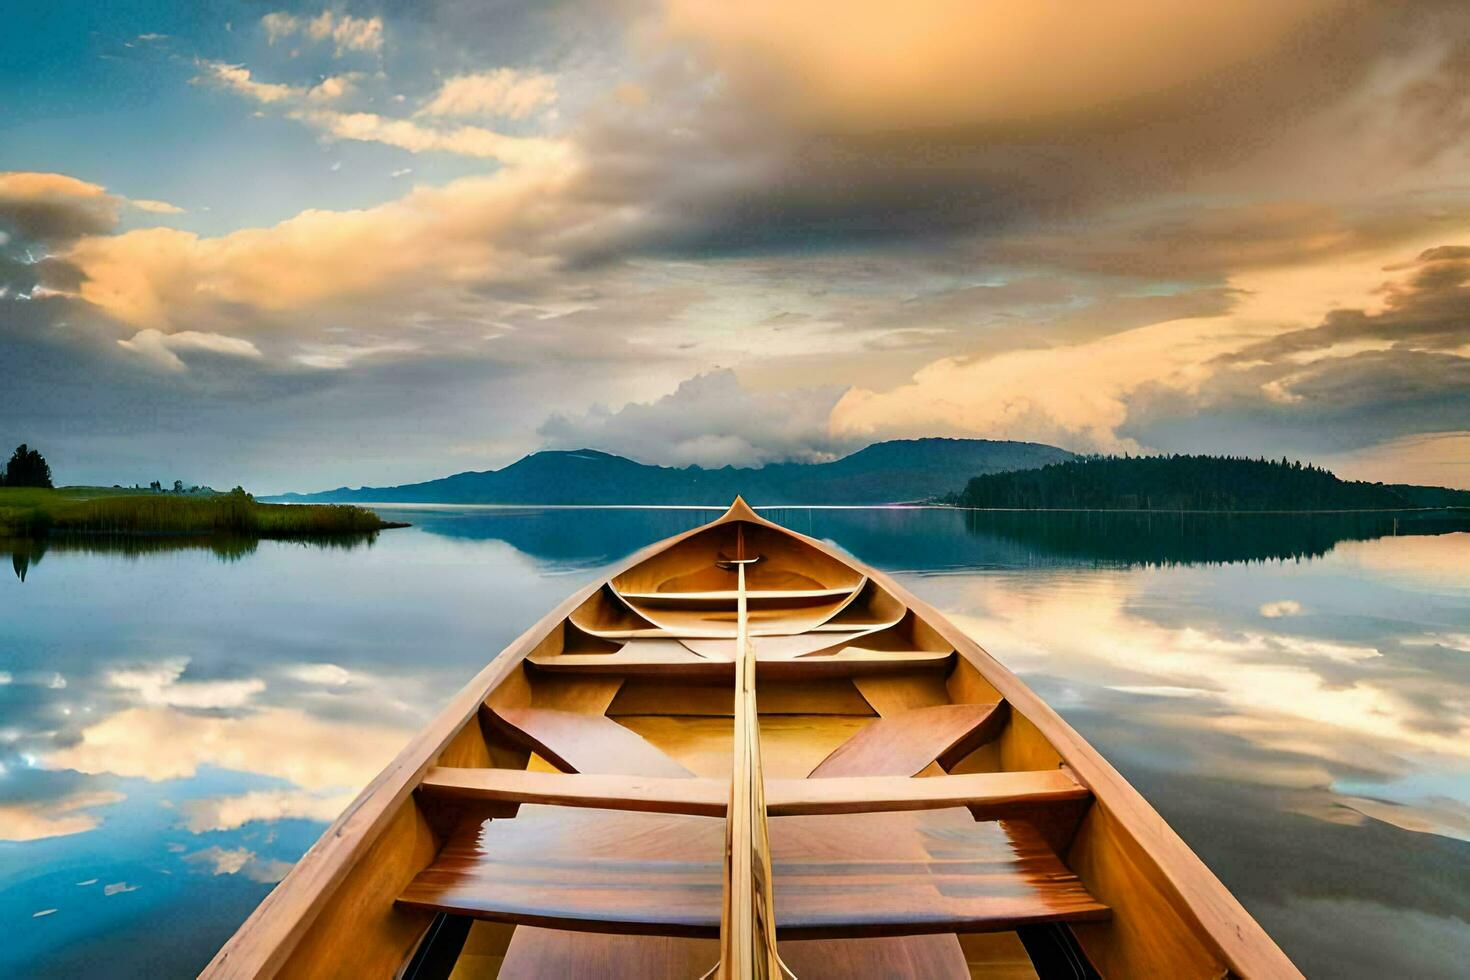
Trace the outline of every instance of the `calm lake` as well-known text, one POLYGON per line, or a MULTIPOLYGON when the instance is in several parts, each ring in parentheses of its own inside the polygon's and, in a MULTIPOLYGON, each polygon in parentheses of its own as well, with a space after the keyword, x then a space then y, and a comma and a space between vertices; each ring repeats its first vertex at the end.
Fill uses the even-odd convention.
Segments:
MULTIPOLYGON (((97 541, 0 548, 13 563, 0 580, 0 949, 0 976, 191 977, 368 779, 502 646, 607 564, 649 542, 711 519, 718 511, 648 509, 383 508, 416 526, 330 546, 266 541, 213 547, 164 538, 120 549, 97 541)), ((1313 518, 968 513, 948 510, 779 508, 765 516, 835 544, 899 577, 1029 682, 1132 782, 1228 885, 1310 977, 1464 976, 1470 957, 1470 518, 1427 515, 1313 518)))

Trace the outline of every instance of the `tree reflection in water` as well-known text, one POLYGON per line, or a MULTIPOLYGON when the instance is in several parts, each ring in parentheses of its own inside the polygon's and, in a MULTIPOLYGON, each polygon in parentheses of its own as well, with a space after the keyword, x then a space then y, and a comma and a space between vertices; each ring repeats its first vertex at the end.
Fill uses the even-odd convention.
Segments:
MULTIPOLYGON (((113 555, 134 560, 161 553, 185 551, 208 551, 222 562, 235 562, 254 554, 259 547, 260 538, 235 536, 145 535, 52 535, 38 538, 0 538, 0 555, 9 552, 15 575, 24 583, 32 566, 39 564, 48 553, 69 553, 113 555)), ((347 550, 372 546, 377 537, 377 531, 359 534, 305 537, 285 540, 302 546, 347 550)))

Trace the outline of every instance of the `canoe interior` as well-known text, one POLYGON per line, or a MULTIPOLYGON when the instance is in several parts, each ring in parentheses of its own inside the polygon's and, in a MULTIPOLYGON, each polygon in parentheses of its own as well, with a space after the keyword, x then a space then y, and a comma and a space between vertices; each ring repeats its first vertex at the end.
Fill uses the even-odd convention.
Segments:
POLYGON ((742 643, 753 651, 762 803, 768 829, 780 958, 796 976, 1034 977, 1051 975, 1055 956, 1085 958, 1095 976, 1299 976, 1255 922, 1131 787, 1024 685, 932 610, 882 575, 770 523, 738 503, 719 521, 643 551, 612 577, 573 596, 488 665, 328 831, 210 964, 206 976, 700 977, 721 962, 721 859, 736 746, 736 667, 742 643))

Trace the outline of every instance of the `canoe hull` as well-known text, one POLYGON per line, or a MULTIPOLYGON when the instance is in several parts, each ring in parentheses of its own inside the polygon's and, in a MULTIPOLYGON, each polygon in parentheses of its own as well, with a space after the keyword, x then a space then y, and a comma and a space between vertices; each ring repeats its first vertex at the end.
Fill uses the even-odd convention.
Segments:
MULTIPOLYGON (((1007 810, 983 810, 984 798, 965 798, 975 819, 1024 821, 1098 904, 1112 910, 1105 920, 1072 922, 1070 933, 1102 976, 1294 977, 1300 974, 1243 907, 1128 782, 1026 685, 933 608, 894 580, 825 544, 776 526, 738 504, 720 520, 642 549, 608 576, 570 596, 496 656, 351 804, 204 969, 205 977, 392 976, 404 966, 434 920, 434 910, 398 900, 440 856, 469 806, 502 808, 477 813, 513 814, 531 798, 513 795, 447 805, 442 781, 464 771, 546 769, 535 740, 507 738, 505 717, 517 710, 566 711, 617 722, 697 776, 688 790, 708 810, 718 759, 719 718, 728 718, 733 661, 720 662, 721 629, 697 629, 683 643, 598 630, 663 619, 670 603, 660 593, 697 594, 698 618, 723 601, 722 579, 678 553, 684 544, 719 558, 731 527, 740 524, 755 542, 791 544, 771 566, 771 607, 799 618, 802 632, 787 640, 778 617, 759 661, 767 807, 821 791, 798 782, 821 766, 828 749, 881 717, 931 705, 1002 705, 998 720, 978 745, 932 761, 922 774, 966 776, 1061 773, 1060 798, 1017 798, 1007 810), (836 654, 809 640, 826 628, 840 645, 836 654), (818 556, 805 579, 797 566, 802 552, 818 556), (594 617, 585 614, 596 603, 609 604, 594 617)), ((928 780, 908 780, 868 792, 901 797, 928 780)), ((664 811, 689 805, 676 799, 664 811)))

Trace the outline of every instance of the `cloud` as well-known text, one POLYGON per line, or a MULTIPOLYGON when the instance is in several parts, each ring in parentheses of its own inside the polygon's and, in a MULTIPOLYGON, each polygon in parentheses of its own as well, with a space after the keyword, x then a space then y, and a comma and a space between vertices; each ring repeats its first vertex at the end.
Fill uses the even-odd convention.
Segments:
POLYGON ((1318 462, 1344 478, 1393 483, 1400 482, 1470 489, 1470 430, 1440 433, 1412 434, 1348 452, 1318 455, 1318 462))
POLYGON ((224 681, 180 680, 189 662, 187 658, 176 658, 149 666, 109 671, 105 679, 110 686, 132 692, 142 704, 197 709, 240 708, 265 689, 265 683, 258 678, 224 681))
POLYGON ((493 175, 461 178, 442 187, 417 187, 402 198, 371 208, 353 211, 307 211, 269 228, 245 229, 214 238, 165 227, 83 239, 65 253, 64 262, 80 278, 75 295, 115 318, 140 328, 171 331, 271 322, 272 315, 348 304, 362 314, 377 300, 391 299, 399 310, 428 294, 507 279, 534 277, 556 262, 539 237, 575 226, 579 211, 562 194, 569 173, 562 168, 511 168, 493 175))
POLYGON ((289 873, 293 866, 292 862, 275 859, 264 860, 257 858, 245 867, 244 872, 247 878, 253 881, 268 884, 273 884, 279 882, 289 873))
POLYGON ((269 822, 287 819, 300 819, 325 822, 335 819, 353 799, 354 793, 321 795, 294 790, 264 790, 233 796, 201 798, 187 801, 180 805, 188 829, 194 833, 234 830, 248 823, 260 821, 269 822))
POLYGON ((120 199, 98 185, 58 173, 0 172, 0 226, 23 239, 43 243, 65 242, 87 234, 99 234, 111 231, 117 223, 120 199))
POLYGON ((1279 600, 1262 604, 1259 609, 1261 616, 1269 618, 1277 618, 1298 615, 1302 610, 1300 603, 1294 600, 1279 600))
POLYGON ((945 358, 923 367, 908 383, 884 392, 853 388, 833 409, 833 430, 854 439, 887 435, 953 434, 1053 443, 1077 451, 1138 451, 1140 445, 1117 432, 1128 418, 1130 394, 1142 384, 1158 381, 1187 387, 1193 366, 1216 351, 1215 324, 1206 320, 1157 323, 1091 341, 1062 347, 1012 351, 975 359, 945 358))
MULTIPOLYGON (((319 131, 324 138, 379 143, 416 153, 443 152, 474 158, 496 160, 508 164, 537 164, 554 166, 569 152, 561 141, 539 137, 506 135, 479 126, 463 125, 449 126, 429 125, 367 111, 345 111, 324 107, 353 95, 360 76, 356 73, 329 76, 309 87, 257 81, 247 67, 216 61, 199 61, 201 73, 193 79, 194 83, 213 85, 260 104, 285 109, 286 117, 319 131)), ((513 85, 503 98, 507 105, 519 105, 528 97, 513 85)), ((463 93, 455 98, 466 105, 471 96, 463 93)))
POLYGON ((355 789, 367 783, 401 748, 411 732, 380 726, 331 721, 291 709, 265 708, 237 716, 186 713, 174 707, 139 707, 127 709, 83 729, 78 742, 46 752, 42 761, 53 769, 72 769, 89 774, 107 773, 156 781, 192 777, 201 766, 212 766, 280 778, 303 788, 316 791, 355 789))
POLYGON ((214 875, 232 875, 238 873, 255 857, 254 853, 244 847, 228 849, 215 845, 205 849, 185 856, 184 861, 208 866, 214 875))
POLYGON ((315 41, 331 40, 336 46, 336 53, 339 57, 349 52, 380 52, 384 42, 384 26, 380 17, 360 18, 325 10, 315 17, 302 17, 283 12, 273 12, 265 15, 261 22, 266 31, 269 43, 298 35, 315 41))
POLYGON ((1275 200, 1219 205, 1171 202, 1161 206, 1130 209, 998 236, 987 251, 992 260, 1027 267, 1049 267, 1094 274, 1190 281, 1206 280, 1246 270, 1302 266, 1377 251, 1442 230, 1453 235, 1470 223, 1470 207, 1438 201, 1394 198, 1391 202, 1373 206, 1302 200, 1275 200))
POLYGON ((1408 270, 1408 276, 1385 283, 1381 290, 1383 310, 1375 313, 1360 309, 1337 309, 1329 313, 1321 324, 1307 329, 1288 331, 1229 355, 1227 360, 1236 363, 1266 362, 1308 365, 1374 350, 1422 351, 1470 355, 1470 246, 1447 245, 1425 250, 1416 259, 1392 270, 1408 270))
MULTIPOLYGON (((1401 442, 1412 437, 1470 431, 1470 253, 1456 245, 1424 249, 1411 262, 1376 262, 1380 279, 1385 265, 1391 277, 1376 288, 1363 289, 1357 302, 1340 302, 1306 328, 1285 321, 1270 329, 1241 330, 1238 340, 1198 367, 1200 382, 1188 391, 1161 385, 1142 386, 1134 397, 1126 429, 1137 439, 1176 445, 1233 437, 1232 452, 1247 448, 1242 443, 1269 435, 1278 446, 1289 439, 1296 452, 1352 461, 1359 472, 1372 465, 1370 447, 1385 443, 1384 452, 1422 469, 1424 446, 1401 442)), ((1312 274, 1303 269, 1295 279, 1311 280, 1312 274)), ((1453 440, 1437 444, 1440 449, 1453 449, 1453 440)), ((1450 475, 1462 485, 1466 477, 1450 475)))
POLYGON ((201 351, 233 357, 259 359, 262 355, 258 348, 248 340, 212 333, 186 330, 167 334, 153 328, 138 331, 132 338, 118 341, 119 346, 137 353, 171 371, 185 371, 188 367, 177 351, 201 351))
POLYGON ((981 615, 960 618, 957 625, 974 635, 988 636, 991 649, 1007 651, 1008 662, 1023 673, 1035 665, 1066 663, 1069 678, 1077 684, 1103 683, 1202 689, 1225 710, 1193 710, 1194 717, 1206 717, 1261 746, 1295 749, 1326 765, 1336 760, 1362 768, 1373 756, 1432 753, 1456 761, 1470 756, 1470 727, 1459 705, 1445 700, 1438 661, 1428 666, 1400 656, 1385 656, 1373 645, 1351 645, 1287 632, 1263 632, 1207 622, 1180 626, 1142 616, 1131 586, 1117 578, 1100 577, 1051 598, 1038 597, 1033 590, 986 582, 981 615))
POLYGON ((902 5, 822 0, 798 4, 761 0, 734 6, 714 0, 669 0, 665 29, 693 40, 753 96, 784 115, 810 125, 851 132, 1032 124, 1035 120, 1106 112, 1142 99, 1155 98, 1276 50, 1313 17, 1334 14, 1341 4, 1323 0, 1248 0, 1225 9, 1157 0, 1116 0, 1091 4, 1081 10, 1063 0, 1013 0, 984 4, 923 0, 902 5))
MULTIPOLYGON (((446 453, 516 454, 553 409, 544 438, 628 440, 628 451, 665 460, 768 459, 897 434, 1015 435, 1082 448, 1158 448, 1348 454, 1441 427, 1463 432, 1464 366, 1447 316, 1441 340, 1403 344, 1385 335, 1381 267, 1425 245, 1458 242, 1470 219, 1459 175, 1470 59, 1463 4, 1251 0, 1227 13, 1158 2, 1107 2, 1080 15, 1061 2, 1026 3, 792 6, 761 0, 736 15, 711 2, 628 6, 572 30, 562 15, 447 10, 391 21, 393 74, 275 75, 339 51, 383 50, 384 24, 337 14, 274 12, 262 20, 257 74, 235 63, 251 49, 228 50, 196 69, 202 80, 322 136, 435 156, 356 166, 359 178, 415 166, 416 186, 387 201, 207 234, 153 227, 114 236, 108 220, 50 244, 37 264, 6 244, 0 263, 6 318, 44 298, 30 318, 63 325, 26 335, 37 360, 59 366, 65 347, 90 369, 114 386, 87 405, 163 404, 226 413, 250 393, 266 399, 250 416, 272 426, 249 463, 298 481, 366 479, 343 454, 290 472, 284 464, 305 413, 335 440, 370 416, 397 448, 383 465, 430 476, 446 453), (766 438, 698 407, 716 432, 678 434, 668 449, 625 436, 638 409, 587 411, 590 403, 650 407, 679 382, 728 366, 766 391, 851 387, 829 423, 766 438), (417 428, 403 421, 405 398, 373 396, 431 376, 441 386, 428 397, 448 418, 490 413, 508 435, 485 440, 416 406, 417 428), (1328 310, 1361 311, 1362 323, 1260 349, 1261 364, 1230 356, 1321 323, 1328 310), (242 341, 233 358, 192 354, 164 338, 189 333, 242 341), (165 391, 157 369, 191 370, 165 391), (1099 22, 1118 43, 1096 50, 1099 22), (497 133, 493 119, 535 121, 497 133)), ((367 193, 344 178, 332 194, 367 193)))
POLYGON ((350 74, 329 76, 323 78, 306 91, 306 99, 317 102, 332 102, 345 98, 353 93, 359 76, 355 73, 350 74))
POLYGON ((564 145, 554 140, 532 137, 510 136, 480 127, 465 125, 448 128, 427 127, 409 120, 382 116, 375 113, 309 109, 289 112, 289 118, 306 123, 332 138, 385 144, 416 153, 435 151, 499 161, 509 164, 544 164, 554 166, 566 153, 564 145))
POLYGON ((286 669, 285 673, 292 678, 307 684, 338 687, 351 683, 352 675, 349 671, 333 663, 314 663, 297 665, 286 669))
POLYGON ((359 76, 355 73, 327 76, 311 86, 297 86, 281 83, 262 82, 256 79, 250 69, 244 66, 217 61, 202 60, 197 63, 200 72, 192 81, 196 84, 213 85, 255 102, 267 105, 300 102, 323 103, 336 101, 352 94, 359 76))
MULTIPOLYGON (((944 432, 1049 441, 1079 450, 1132 451, 1147 449, 1258 452, 1268 443, 1301 454, 1362 447, 1416 433, 1470 429, 1470 359, 1459 352, 1470 342, 1465 325, 1470 319, 1470 262, 1454 250, 1431 249, 1406 267, 1385 262, 1385 252, 1353 264, 1326 258, 1320 264, 1241 275, 1231 281, 1237 304, 1197 319, 1165 321, 1072 343, 1062 334, 1054 346, 941 358, 919 369, 909 382, 881 391, 857 387, 834 408, 834 430, 850 436, 944 432), (1352 287, 1365 305, 1320 313, 1321 296, 1343 298, 1343 284, 1389 264, 1397 276, 1376 289, 1358 278, 1352 287), (1314 308, 1320 325, 1299 329, 1291 320, 1314 308)), ((1045 337, 1045 331, 1033 327, 1027 335, 1045 337)))
POLYGON ((100 824, 101 818, 90 810, 115 804, 125 799, 124 794, 113 791, 77 791, 55 799, 8 802, 0 802, 0 840, 21 842, 75 834, 92 830, 100 824))
POLYGON ((186 213, 185 209, 165 201, 148 199, 133 199, 129 202, 132 207, 145 213, 170 215, 186 213))
POLYGON ((269 104, 302 97, 305 93, 305 89, 284 84, 260 82, 254 78, 251 71, 243 66, 214 61, 202 61, 199 66, 203 73, 195 78, 196 82, 208 81, 246 98, 265 104, 269 104))
POLYGON ((645 462, 679 466, 761 465, 784 460, 819 461, 833 458, 855 445, 833 436, 829 428, 829 415, 844 390, 839 387, 766 392, 752 391, 742 386, 733 370, 716 370, 682 382, 674 392, 650 402, 628 404, 614 412, 599 408, 578 417, 553 415, 538 431, 553 448, 594 448, 624 455, 645 462))
POLYGON ((498 68, 489 71, 455 76, 445 81, 429 102, 419 110, 419 114, 433 116, 498 116, 520 120, 556 103, 557 93, 554 77, 538 72, 522 72, 509 68, 498 68))

